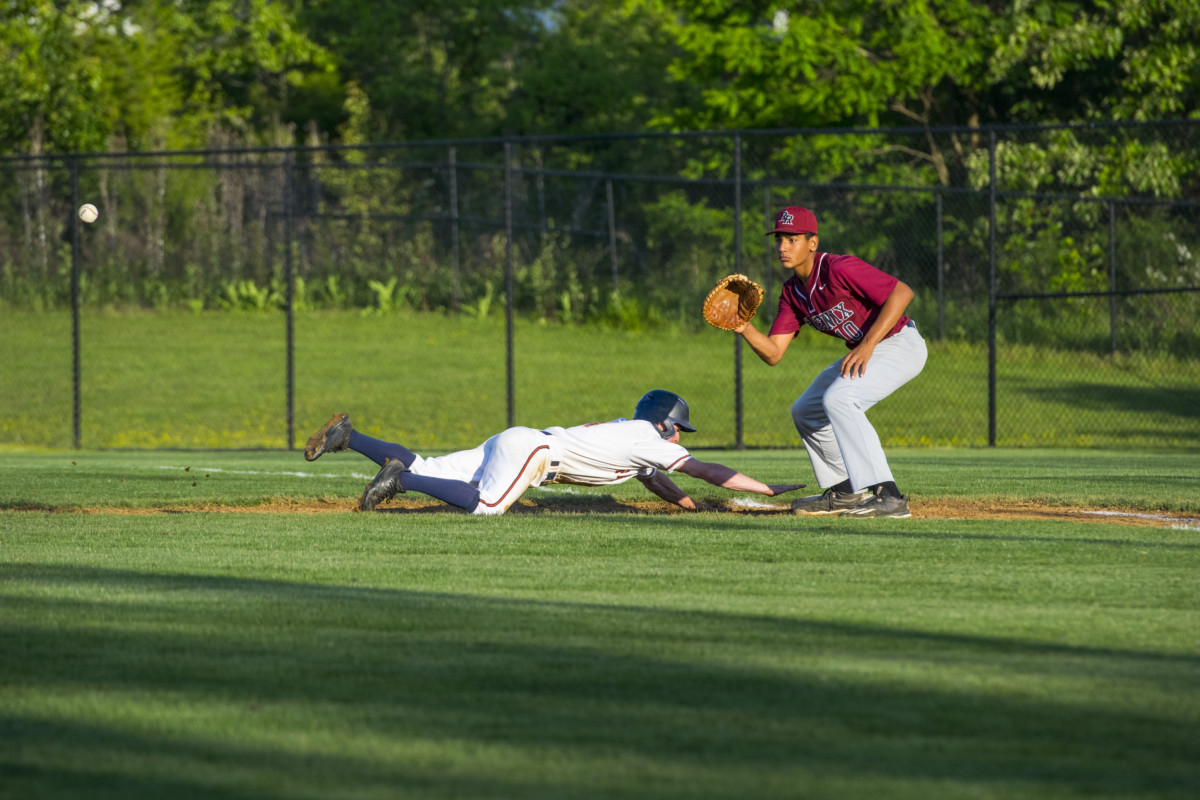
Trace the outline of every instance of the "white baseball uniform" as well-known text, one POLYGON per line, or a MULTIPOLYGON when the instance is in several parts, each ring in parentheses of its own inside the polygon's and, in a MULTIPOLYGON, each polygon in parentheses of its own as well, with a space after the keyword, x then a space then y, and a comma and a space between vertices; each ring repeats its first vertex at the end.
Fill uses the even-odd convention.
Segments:
POLYGON ((477 515, 495 515, 504 513, 528 487, 557 483, 598 486, 621 483, 632 477, 651 477, 657 469, 672 472, 691 457, 685 448, 662 438, 653 424, 647 421, 623 419, 571 427, 553 427, 543 430, 516 426, 497 434, 475 448, 426 459, 418 455, 408 469, 414 474, 463 481, 479 488, 479 502, 473 513, 477 515))

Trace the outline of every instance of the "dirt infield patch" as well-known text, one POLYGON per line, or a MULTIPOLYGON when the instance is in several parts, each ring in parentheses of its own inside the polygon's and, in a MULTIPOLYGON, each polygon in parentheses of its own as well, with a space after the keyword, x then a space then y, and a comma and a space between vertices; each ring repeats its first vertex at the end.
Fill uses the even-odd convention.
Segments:
MULTIPOLYGON (((913 518, 929 519, 1005 519, 1067 520, 1079 522, 1112 523, 1153 527, 1200 529, 1200 514, 1124 508, 1094 508, 1078 506, 1059 506, 1030 502, 1006 502, 933 499, 910 501, 913 518)), ((282 499, 250 506, 219 505, 215 504, 133 509, 99 507, 81 508, 48 508, 28 507, 15 510, 94 514, 281 513, 299 514, 358 513, 357 499, 326 499, 303 501, 282 499)), ((533 499, 523 498, 509 510, 509 514, 573 513, 580 514, 620 513, 629 514, 666 515, 690 513, 663 501, 619 501, 610 497, 587 497, 576 499, 541 498, 533 499)), ((790 515, 790 505, 765 501, 710 501, 719 508, 714 512, 751 516, 790 515)), ((376 513, 395 514, 420 513, 464 513, 457 509, 431 500, 398 498, 377 509, 376 513)))

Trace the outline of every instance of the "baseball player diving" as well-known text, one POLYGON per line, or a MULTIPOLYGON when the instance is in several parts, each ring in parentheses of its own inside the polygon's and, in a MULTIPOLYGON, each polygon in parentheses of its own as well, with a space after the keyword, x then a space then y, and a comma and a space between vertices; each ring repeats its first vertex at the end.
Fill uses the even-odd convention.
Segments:
POLYGON ((776 215, 774 228, 766 233, 775 237, 775 250, 782 265, 793 273, 782 286, 777 315, 767 335, 759 332, 750 321, 734 328, 765 364, 776 366, 803 325, 844 340, 850 352, 824 369, 791 407, 792 418, 809 455, 822 494, 793 501, 793 512, 803 515, 840 514, 869 517, 910 517, 907 498, 898 490, 877 433, 865 415, 868 409, 918 375, 927 361, 927 346, 911 319, 904 313, 914 294, 907 284, 854 256, 819 252, 817 216, 808 208, 789 206, 776 215))
POLYGON ((636 404, 633 420, 623 418, 601 423, 543 429, 514 427, 498 433, 474 448, 427 459, 400 445, 371 438, 354 430, 347 413, 337 413, 306 443, 305 458, 312 462, 324 454, 351 449, 381 465, 381 470, 361 494, 360 510, 371 511, 380 503, 409 490, 421 492, 476 515, 502 515, 528 487, 559 483, 595 486, 616 484, 635 477, 654 495, 688 510, 706 510, 712 507, 697 503, 667 476, 676 471, 726 489, 775 496, 801 488, 804 484, 765 484, 725 466, 697 460, 678 442, 682 431, 694 432, 685 400, 663 389, 646 393, 636 404))

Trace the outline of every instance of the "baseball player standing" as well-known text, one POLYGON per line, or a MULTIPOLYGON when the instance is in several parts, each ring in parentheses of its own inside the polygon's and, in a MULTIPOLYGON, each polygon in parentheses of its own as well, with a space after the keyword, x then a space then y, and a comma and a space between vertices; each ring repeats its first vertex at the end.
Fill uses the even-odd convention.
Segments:
POLYGON ((920 373, 927 359, 926 343, 905 311, 914 294, 907 284, 854 256, 819 252, 818 222, 812 210, 791 205, 777 214, 772 234, 779 261, 794 274, 782 286, 777 317, 765 336, 749 322, 734 329, 767 365, 777 365, 801 327, 806 323, 821 332, 844 340, 850 352, 824 369, 791 407, 792 418, 808 452, 822 494, 792 502, 796 514, 910 517, 907 498, 898 490, 877 433, 867 418, 866 411, 920 373))
POLYGON ((306 443, 305 458, 311 462, 327 453, 353 449, 383 467, 360 498, 360 510, 368 511, 405 490, 419 491, 477 515, 502 515, 528 487, 562 483, 594 486, 616 484, 635 477, 656 496, 690 511, 712 508, 695 502, 666 475, 674 470, 730 490, 774 496, 802 488, 804 484, 767 485, 720 464, 698 461, 678 442, 682 431, 694 432, 687 404, 677 394, 656 389, 643 396, 636 405, 634 418, 566 428, 553 426, 544 430, 525 427, 508 428, 472 449, 426 459, 397 444, 380 441, 354 431, 347 413, 336 414, 306 443))

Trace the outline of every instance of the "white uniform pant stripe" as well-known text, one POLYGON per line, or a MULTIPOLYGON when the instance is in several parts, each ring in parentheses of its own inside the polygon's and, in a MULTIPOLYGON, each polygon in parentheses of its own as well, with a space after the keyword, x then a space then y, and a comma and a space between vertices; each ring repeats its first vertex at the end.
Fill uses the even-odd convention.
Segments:
POLYGON ((906 327, 877 345, 863 376, 851 379, 841 377, 841 357, 822 371, 792 407, 793 420, 809 455, 818 485, 826 489, 849 478, 854 491, 893 479, 878 435, 866 416, 867 410, 920 373, 927 359, 926 343, 914 327, 906 327))
POLYGON ((520 452, 527 452, 524 462, 519 465, 514 475, 512 467, 517 463, 516 459, 501 464, 490 461, 486 462, 479 488, 480 492, 479 504, 474 513, 478 515, 491 515, 504 513, 530 486, 540 482, 546 472, 549 462, 550 449, 548 444, 543 443, 537 446, 530 453, 526 449, 510 454, 519 456, 520 452))

